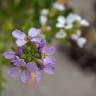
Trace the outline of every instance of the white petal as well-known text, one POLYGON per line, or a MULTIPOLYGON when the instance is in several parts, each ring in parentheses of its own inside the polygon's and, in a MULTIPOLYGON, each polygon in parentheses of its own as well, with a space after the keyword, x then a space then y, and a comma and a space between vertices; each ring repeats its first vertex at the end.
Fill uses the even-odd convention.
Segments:
POLYGON ((58 24, 59 23, 63 23, 63 25, 66 21, 65 17, 61 15, 62 16, 58 16, 57 19, 58 24))
POLYGON ((56 33, 55 37, 61 39, 66 37, 66 32, 65 34, 64 30, 60 30, 60 31, 56 33))
POLYGON ((79 15, 72 13, 70 14, 69 14, 67 18, 67 22, 72 23, 78 21, 78 22, 81 21, 81 17, 79 15))
POLYGON ((57 23, 56 26, 58 28, 64 28, 64 24, 60 23, 57 23))
POLYGON ((66 29, 71 29, 73 26, 71 23, 66 25, 63 27, 66 29))
POLYGON ((62 4, 58 2, 57 2, 53 4, 53 8, 59 10, 60 11, 64 11, 65 10, 65 6, 62 4))
POLYGON ((47 17, 42 15, 40 17, 40 21, 41 25, 46 25, 47 21, 47 17))
POLYGON ((84 20, 83 20, 79 23, 81 23, 81 26, 89 26, 90 25, 88 21, 84 20))
POLYGON ((42 9, 41 11, 41 15, 43 15, 47 16, 48 14, 48 9, 42 9))
POLYGON ((87 41, 86 38, 81 37, 81 39, 80 37, 77 41, 77 45, 81 48, 85 45, 87 41))

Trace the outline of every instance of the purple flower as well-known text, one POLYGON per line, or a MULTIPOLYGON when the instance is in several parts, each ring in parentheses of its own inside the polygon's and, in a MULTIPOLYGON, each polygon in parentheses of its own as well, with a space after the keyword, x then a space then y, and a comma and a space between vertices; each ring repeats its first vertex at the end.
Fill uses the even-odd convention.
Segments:
POLYGON ((26 63, 23 59, 17 58, 18 59, 14 60, 14 63, 15 67, 10 70, 9 73, 12 77, 18 77, 19 76, 21 78, 22 82, 26 83, 31 81, 32 79, 32 78, 31 74, 34 73, 36 77, 36 79, 37 83, 40 79, 39 80, 40 76, 40 75, 37 74, 37 72, 40 73, 40 72, 37 66, 34 62, 30 62, 26 64, 26 63))
POLYGON ((54 55, 56 51, 57 50, 53 47, 47 48, 45 47, 41 49, 42 56, 42 60, 44 65, 51 64, 55 64, 55 60, 54 55))
POLYGON ((40 31, 39 30, 35 28, 30 28, 32 29, 29 29, 28 33, 28 37, 29 39, 27 41, 27 37, 25 33, 20 31, 21 30, 17 30, 17 29, 12 32, 13 37, 17 38, 16 39, 16 44, 20 47, 21 47, 27 43, 30 38, 30 41, 37 43, 40 42, 41 38, 40 40, 39 34, 40 36, 40 31))
POLYGON ((7 52, 3 52, 5 53, 3 54, 6 59, 8 59, 12 60, 16 57, 15 52, 11 51, 5 51, 7 52))

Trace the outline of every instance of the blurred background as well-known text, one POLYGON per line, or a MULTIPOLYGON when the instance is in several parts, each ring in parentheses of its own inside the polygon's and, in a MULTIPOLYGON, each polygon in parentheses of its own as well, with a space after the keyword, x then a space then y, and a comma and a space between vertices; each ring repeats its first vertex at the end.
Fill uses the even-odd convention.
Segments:
POLYGON ((59 96, 96 96, 96 0, 0 0, 0 96, 59 96), (57 50, 56 57, 57 62, 56 67, 56 71, 54 75, 48 75, 44 73, 42 73, 42 79, 40 83, 38 84, 29 84, 31 85, 24 84, 17 78, 11 78, 8 74, 8 70, 10 69, 10 65, 8 61, 4 59, 2 55, 5 50, 11 45, 12 38, 11 34, 13 30, 17 28, 26 32, 27 32, 30 27, 35 26, 39 28, 40 27, 41 27, 39 23, 38 22, 39 13, 40 9, 45 8, 50 8, 54 2, 56 2, 57 1, 63 4, 63 5, 70 6, 70 8, 74 9, 75 12, 90 22, 90 26, 85 28, 81 28, 83 36, 87 38, 87 44, 83 47, 85 48, 80 48, 73 42, 71 42, 71 46, 66 47, 68 46, 63 45, 64 42, 55 40, 50 41, 52 37, 51 36, 51 35, 46 34, 50 37, 46 39, 48 39, 49 45, 51 45, 56 46, 57 50))

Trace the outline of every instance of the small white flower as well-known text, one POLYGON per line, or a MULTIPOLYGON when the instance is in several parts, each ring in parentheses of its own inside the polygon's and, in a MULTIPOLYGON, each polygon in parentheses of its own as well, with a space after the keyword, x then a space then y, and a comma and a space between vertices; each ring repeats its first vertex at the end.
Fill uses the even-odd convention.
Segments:
POLYGON ((47 16, 48 14, 48 9, 42 9, 41 11, 41 15, 43 15, 47 16))
POLYGON ((74 40, 78 40, 79 39, 81 35, 81 31, 79 30, 78 29, 76 33, 71 35, 71 39, 74 40))
POLYGON ((81 20, 81 17, 78 15, 74 13, 70 13, 67 17, 67 22, 73 23, 77 21, 78 22, 82 21, 81 20))
POLYGON ((42 25, 46 25, 47 21, 47 17, 43 15, 41 15, 39 19, 40 19, 40 24, 42 25))
POLYGON ((65 10, 65 6, 62 4, 58 2, 57 2, 53 4, 53 8, 60 11, 64 11, 65 10))
POLYGON ((62 28, 60 31, 56 33, 55 37, 59 39, 65 38, 66 36, 66 34, 62 28))
POLYGON ((59 17, 58 15, 57 22, 64 24, 66 22, 66 18, 64 16, 60 15, 59 17))
POLYGON ((83 20, 80 22, 81 26, 89 26, 90 25, 88 21, 87 20, 83 20))
POLYGON ((80 48, 84 47, 85 43, 86 45, 87 39, 83 37, 81 37, 76 41, 77 43, 77 44, 80 48))
POLYGON ((69 22, 67 22, 66 18, 63 16, 59 16, 57 19, 56 27, 58 28, 62 28, 69 29, 73 27, 73 24, 69 22))

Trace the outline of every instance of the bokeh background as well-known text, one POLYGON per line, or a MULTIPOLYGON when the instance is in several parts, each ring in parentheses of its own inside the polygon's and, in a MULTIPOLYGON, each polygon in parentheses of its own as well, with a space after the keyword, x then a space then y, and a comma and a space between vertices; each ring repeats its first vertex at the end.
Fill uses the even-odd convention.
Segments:
MULTIPOLYGON (((42 79, 40 83, 38 84, 31 83, 30 85, 24 84, 17 78, 11 78, 8 74, 8 69, 10 69, 10 65, 8 61, 6 61, 2 55, 5 50, 10 46, 11 46, 11 41, 12 39, 11 32, 16 28, 24 30, 29 30, 27 29, 34 25, 32 21, 33 12, 32 9, 33 6, 37 8, 38 10, 39 6, 41 8, 45 6, 46 5, 47 7, 51 6, 51 3, 57 1, 55 0, 0 0, 0 96, 59 96, 96 96, 96 27, 96 0, 57 0, 63 4, 68 4, 68 5, 73 7, 76 13, 77 13, 86 19, 90 22, 90 27, 86 28, 82 28, 82 31, 84 35, 88 40, 88 41, 85 47, 81 49, 74 45, 70 47, 66 47, 61 43, 54 40, 49 44, 55 46, 56 46, 57 50, 56 57, 57 62, 56 67, 56 71, 54 75, 48 75, 44 73, 42 73, 42 79)), ((38 11, 36 15, 35 13, 34 16, 38 15, 38 11)), ((35 25, 37 25, 37 21, 36 20, 35 25)))

